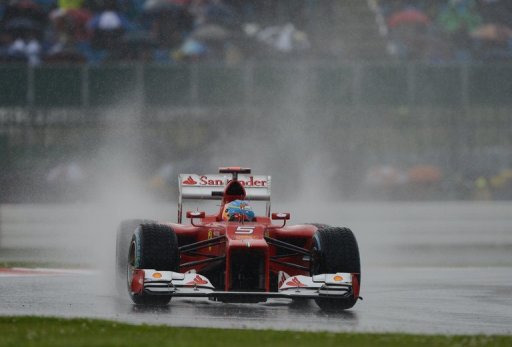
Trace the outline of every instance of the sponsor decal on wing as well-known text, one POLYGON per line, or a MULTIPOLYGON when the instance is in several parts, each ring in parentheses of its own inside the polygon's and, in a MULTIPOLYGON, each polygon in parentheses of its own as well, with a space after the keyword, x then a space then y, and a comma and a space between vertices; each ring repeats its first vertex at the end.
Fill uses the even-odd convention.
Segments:
POLYGON ((307 285, 305 285, 301 282, 295 277, 294 276, 291 280, 286 283, 287 286, 298 287, 304 287, 307 285))
POLYGON ((200 277, 202 276, 196 275, 196 277, 191 281, 186 283, 186 285, 204 285, 208 284, 208 281, 200 277))

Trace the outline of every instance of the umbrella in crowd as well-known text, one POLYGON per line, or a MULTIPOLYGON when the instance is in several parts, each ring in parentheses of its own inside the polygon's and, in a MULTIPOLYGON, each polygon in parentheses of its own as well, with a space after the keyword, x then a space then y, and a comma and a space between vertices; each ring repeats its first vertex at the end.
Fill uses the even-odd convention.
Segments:
POLYGON ((92 14, 86 9, 56 9, 50 13, 50 18, 53 22, 58 31, 62 33, 66 33, 70 35, 77 40, 84 40, 88 38, 87 28, 87 24, 92 17, 92 14))
POLYGON ((390 16, 387 22, 389 27, 391 28, 406 24, 416 24, 427 25, 431 23, 430 18, 426 14, 419 10, 412 8, 407 8, 409 9, 402 10, 395 13, 390 16))
POLYGON ((5 9, 2 20, 2 25, 5 30, 15 37, 20 37, 29 34, 41 34, 44 24, 46 21, 46 15, 39 5, 29 0, 21 0, 19 1, 12 1, 5 9))

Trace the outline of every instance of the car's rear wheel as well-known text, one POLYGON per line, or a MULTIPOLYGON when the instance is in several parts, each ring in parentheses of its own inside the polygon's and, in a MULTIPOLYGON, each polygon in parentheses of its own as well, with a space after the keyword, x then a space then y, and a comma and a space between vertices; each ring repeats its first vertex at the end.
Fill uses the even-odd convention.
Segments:
MULTIPOLYGON (((179 269, 179 253, 177 236, 174 231, 170 226, 157 224, 142 224, 136 230, 133 236, 128 253, 128 262, 127 277, 131 280, 134 269, 153 269, 163 271, 172 271, 177 272, 179 269)), ((132 293, 130 280, 127 282, 128 290, 134 303, 144 305, 166 305, 171 299, 171 295, 152 295, 145 293, 132 293)))
POLYGON ((116 288, 120 296, 125 296, 126 294, 127 273, 126 269, 128 262, 128 252, 132 237, 135 231, 141 224, 154 223, 154 221, 142 219, 129 219, 121 222, 116 233, 116 263, 115 267, 116 275, 116 288))
MULTIPOLYGON (((358 279, 360 284, 360 275, 361 271, 358 245, 355 237, 351 230, 347 228, 333 227, 327 227, 318 229, 313 238, 311 269, 311 275, 342 272, 349 273, 358 273, 358 279)), ((357 298, 351 297, 342 299, 322 298, 315 299, 316 303, 324 310, 332 311, 333 310, 343 310, 351 308, 355 305, 357 298)))

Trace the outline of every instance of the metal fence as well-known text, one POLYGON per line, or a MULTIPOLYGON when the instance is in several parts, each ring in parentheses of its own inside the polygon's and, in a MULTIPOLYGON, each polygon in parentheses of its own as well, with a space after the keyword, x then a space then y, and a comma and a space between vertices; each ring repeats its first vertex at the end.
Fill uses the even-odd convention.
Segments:
MULTIPOLYGON (((122 142, 137 136, 144 145, 142 157, 152 156, 146 164, 156 170, 164 157, 182 160, 191 157, 212 158, 212 149, 223 149, 225 157, 236 158, 237 152, 254 153, 254 143, 270 160, 264 164, 273 172, 286 161, 286 168, 299 172, 301 167, 315 165, 321 157, 333 176, 341 177, 336 184, 345 195, 363 196, 366 178, 372 170, 388 166, 402 173, 417 165, 430 165, 440 169, 444 177, 436 186, 436 198, 471 198, 478 177, 492 178, 512 166, 512 65, 432 65, 410 64, 403 65, 367 64, 323 65, 318 63, 298 65, 266 65, 258 64, 236 66, 200 65, 159 66, 155 65, 117 66, 47 66, 34 68, 0 65, 0 176, 5 201, 33 199, 36 191, 46 198, 50 195, 42 180, 33 177, 44 177, 52 167, 71 158, 91 158, 108 136, 122 149, 132 150, 122 142), (136 122, 135 126, 121 123, 136 122)), ((512 198, 512 178, 506 189, 499 187, 500 195, 512 198)), ((397 192, 409 197, 412 189, 408 186, 397 192)), ((411 194, 415 198, 429 196, 425 191, 411 194)))
POLYGON ((27 107, 44 108, 67 107, 92 107, 116 105, 127 98, 141 100, 144 105, 160 107, 207 106, 273 106, 295 99, 305 104, 326 106, 391 105, 465 107, 477 105, 508 106, 512 104, 512 65, 495 66, 479 65, 423 65, 419 64, 387 65, 361 64, 330 66, 319 64, 297 65, 265 65, 219 66, 200 65, 166 66, 145 65, 131 66, 48 66, 40 67, 12 66, 0 66, 0 107, 27 107))

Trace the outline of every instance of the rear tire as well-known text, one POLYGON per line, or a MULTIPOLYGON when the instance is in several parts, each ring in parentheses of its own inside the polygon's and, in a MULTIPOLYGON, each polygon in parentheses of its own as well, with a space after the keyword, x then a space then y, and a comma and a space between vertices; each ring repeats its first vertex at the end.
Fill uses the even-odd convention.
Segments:
MULTIPOLYGON (((177 272, 179 269, 179 253, 177 236, 174 231, 170 226, 157 224, 142 224, 136 230, 132 238, 128 254, 128 278, 132 278, 131 274, 134 269, 153 269, 163 271, 172 271, 177 272)), ((146 305, 167 305, 171 299, 172 295, 151 295, 144 293, 138 294, 132 293, 130 283, 127 282, 129 292, 132 300, 135 304, 146 305)))
MULTIPOLYGON (((360 259, 358 245, 355 237, 351 230, 347 228, 331 227, 318 229, 313 238, 312 258, 311 267, 311 276, 324 273, 335 273, 339 272, 352 273, 359 273, 358 278, 360 284, 361 276, 360 259)), ((320 308, 326 311, 338 311, 348 309, 355 305, 357 298, 350 297, 341 299, 321 298, 314 299, 320 308)))
POLYGON ((154 221, 141 219, 129 219, 121 222, 117 230, 116 237, 116 265, 115 269, 116 273, 116 287, 118 294, 122 297, 126 295, 127 272, 128 256, 128 252, 132 237, 135 231, 141 224, 154 223, 154 221))

